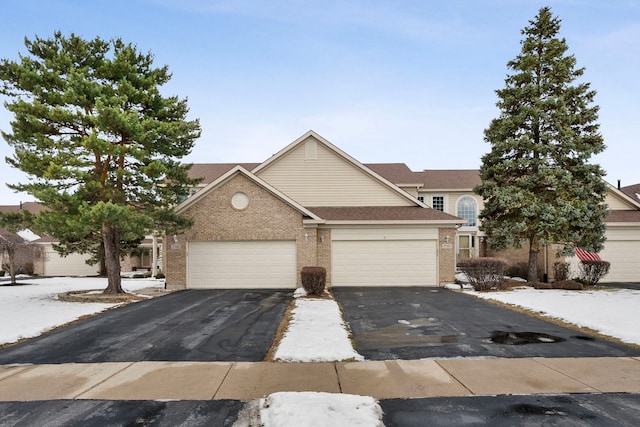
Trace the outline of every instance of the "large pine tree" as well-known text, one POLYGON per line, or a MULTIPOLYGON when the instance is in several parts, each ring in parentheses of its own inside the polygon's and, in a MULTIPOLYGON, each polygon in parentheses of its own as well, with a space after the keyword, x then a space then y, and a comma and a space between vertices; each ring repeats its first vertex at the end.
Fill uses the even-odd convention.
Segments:
POLYGON ((590 157, 606 149, 597 122, 599 108, 593 103, 596 92, 590 88, 590 84, 580 80, 585 68, 576 68, 576 57, 567 54, 568 48, 564 38, 559 38, 560 20, 545 6, 522 32, 521 53, 506 65, 511 71, 505 81, 505 88, 497 91, 500 114, 485 131, 484 138, 491 146, 491 151, 483 156, 480 171, 482 182, 475 190, 484 200, 484 206, 480 214, 481 228, 489 237, 490 247, 497 249, 529 246, 528 281, 537 281, 537 255, 542 246, 554 243, 564 244, 564 253, 569 254, 575 245, 593 251, 601 250, 604 242, 607 186, 603 179, 604 172, 599 165, 589 163, 590 157))
POLYGON ((152 55, 139 53, 135 46, 116 39, 107 41, 97 38, 87 41, 73 34, 67 37, 58 32, 50 39, 24 39, 28 54, 20 56, 19 61, 4 59, 0 61, 0 92, 10 98, 4 105, 14 116, 11 126, 12 132, 2 134, 15 153, 6 162, 28 174, 29 181, 11 187, 31 194, 48 208, 35 220, 42 230, 60 239, 62 254, 74 251, 100 253, 104 258, 108 280, 105 293, 121 293, 120 265, 121 249, 124 244, 138 241, 151 232, 182 229, 190 224, 190 220, 175 214, 172 209, 193 183, 179 159, 189 153, 201 132, 198 120, 187 120, 187 101, 174 96, 164 97, 159 90, 171 77, 167 67, 154 68, 152 55))

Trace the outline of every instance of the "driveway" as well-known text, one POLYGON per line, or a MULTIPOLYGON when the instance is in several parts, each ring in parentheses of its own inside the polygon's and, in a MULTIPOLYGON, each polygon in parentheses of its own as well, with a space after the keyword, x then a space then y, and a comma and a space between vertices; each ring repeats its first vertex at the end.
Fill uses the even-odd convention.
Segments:
POLYGON ((507 358, 530 357, 608 357, 640 356, 640 351, 581 333, 506 309, 471 296, 441 288, 397 287, 367 288, 333 288, 334 296, 343 307, 346 319, 350 325, 356 344, 356 350, 369 360, 411 359, 461 357, 494 357, 507 358))
POLYGON ((182 291, 125 306, 79 322, 75 324, 0 351, 0 364, 25 363, 41 364, 45 363, 155 361, 263 361, 272 342, 287 305, 291 300, 291 290, 241 290, 192 290, 182 291))

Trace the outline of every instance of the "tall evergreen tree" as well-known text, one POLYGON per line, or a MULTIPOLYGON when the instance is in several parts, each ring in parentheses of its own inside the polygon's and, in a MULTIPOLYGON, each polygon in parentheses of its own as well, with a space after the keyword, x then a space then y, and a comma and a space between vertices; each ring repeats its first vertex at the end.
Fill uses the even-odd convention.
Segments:
POLYGON ((521 53, 506 65, 513 72, 507 75, 505 88, 497 91, 500 114, 484 132, 484 138, 491 146, 491 151, 483 156, 480 171, 482 182, 475 190, 484 200, 484 206, 480 214, 481 228, 489 237, 489 245, 497 250, 513 247, 529 246, 528 281, 537 281, 537 255, 542 246, 554 243, 564 244, 563 254, 572 253, 575 244, 592 251, 600 251, 604 242, 607 186, 603 179, 604 172, 599 165, 589 163, 590 157, 606 149, 597 123, 599 106, 592 105, 596 92, 590 89, 590 84, 578 80, 583 76, 584 68, 576 68, 576 57, 567 54, 568 47, 564 38, 558 38, 560 20, 552 15, 550 8, 544 7, 522 32, 521 53))
POLYGON ((67 37, 58 32, 50 39, 24 39, 28 54, 19 56, 19 61, 0 60, 0 91, 10 99, 4 105, 14 116, 11 126, 12 133, 2 133, 3 137, 14 150, 14 156, 6 159, 9 164, 25 172, 30 177, 28 182, 9 186, 16 190, 28 192, 50 209, 40 213, 36 221, 39 229, 59 238, 63 251, 78 250, 95 254, 103 249, 108 281, 105 293, 121 293, 120 262, 122 244, 139 240, 151 232, 180 230, 190 225, 190 219, 177 215, 172 209, 195 182, 188 178, 186 167, 179 160, 189 153, 200 134, 199 121, 185 119, 188 112, 186 99, 160 94, 160 88, 172 78, 167 67, 154 68, 152 55, 139 53, 135 46, 116 39, 107 41, 97 38, 87 41, 73 34, 67 37))

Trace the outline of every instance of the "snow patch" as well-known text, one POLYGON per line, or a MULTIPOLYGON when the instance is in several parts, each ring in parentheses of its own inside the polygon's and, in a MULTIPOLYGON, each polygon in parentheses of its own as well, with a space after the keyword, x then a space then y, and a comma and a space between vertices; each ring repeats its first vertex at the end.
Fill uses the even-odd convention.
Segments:
POLYGON ((486 293, 480 292, 468 292, 479 298, 495 300, 504 303, 514 305, 537 312, 544 316, 558 319, 582 327, 587 327, 609 336, 617 338, 625 342, 640 345, 640 328, 638 328, 638 307, 640 307, 640 290, 622 289, 615 289, 584 291, 557 290, 551 289, 539 290, 529 287, 518 287, 511 291, 486 293))
POLYGON ((257 406, 255 401, 248 403, 244 412, 246 416, 239 418, 234 427, 262 426, 269 427, 303 426, 308 427, 344 426, 355 427, 384 427, 382 420, 383 411, 377 401, 373 397, 345 394, 337 394, 318 392, 277 392, 259 400, 257 406))
POLYGON ((289 362, 325 362, 351 360, 363 360, 364 358, 354 350, 349 335, 347 326, 343 319, 337 302, 333 300, 297 298, 294 303, 288 327, 274 355, 274 360, 289 362))
MULTIPOLYGON (((0 312, 0 344, 11 343, 23 339, 37 336, 56 327, 73 321, 83 316, 99 313, 116 305, 115 303, 89 303, 67 302, 58 300, 58 294, 71 291, 77 291, 103 289, 107 287, 107 278, 62 277, 48 278, 36 278, 20 275, 19 282, 28 284, 13 286, 8 286, 8 280, 0 280, 0 312)), ((153 287, 164 288, 164 281, 152 279, 141 279, 137 280, 122 280, 122 286, 125 291, 132 292, 145 288, 153 287)))

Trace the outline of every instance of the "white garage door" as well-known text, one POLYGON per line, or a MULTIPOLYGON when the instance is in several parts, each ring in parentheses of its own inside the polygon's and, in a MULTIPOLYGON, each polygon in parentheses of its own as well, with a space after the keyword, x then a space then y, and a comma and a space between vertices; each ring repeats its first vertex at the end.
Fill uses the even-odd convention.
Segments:
POLYGON ((187 258, 188 262, 187 288, 295 288, 297 276, 296 246, 294 241, 245 241, 241 242, 189 242, 187 258))
POLYGON ((41 274, 48 276, 91 276, 99 274, 100 266, 96 264, 92 265, 85 264, 90 255, 73 253, 64 257, 60 255, 53 248, 50 243, 43 246, 45 259, 44 266, 44 270, 41 274))
POLYGON ((604 249, 599 253, 602 259, 611 263, 610 272, 601 279, 602 282, 640 282, 640 269, 638 266, 638 254, 640 254, 640 241, 634 240, 606 240, 604 249))
POLYGON ((360 241, 332 241, 332 282, 334 286, 438 286, 437 277, 437 261, 436 240, 396 240, 360 241))

